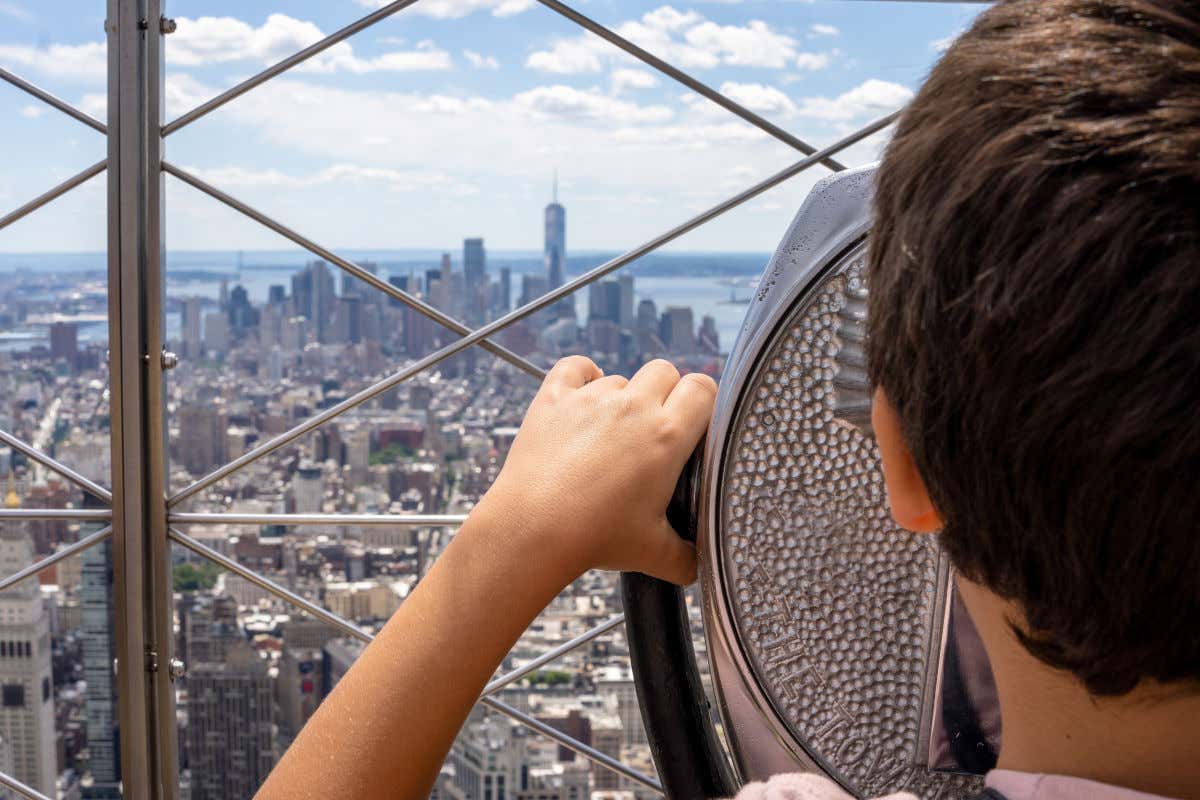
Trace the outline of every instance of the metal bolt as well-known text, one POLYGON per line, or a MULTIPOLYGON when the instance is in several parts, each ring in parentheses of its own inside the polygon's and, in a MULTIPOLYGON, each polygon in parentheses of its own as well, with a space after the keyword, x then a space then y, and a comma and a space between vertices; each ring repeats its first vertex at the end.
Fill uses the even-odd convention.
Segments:
POLYGON ((167 35, 174 33, 177 29, 177 24, 176 20, 164 16, 160 20, 160 29, 162 34, 167 35))
POLYGON ((163 370, 169 370, 173 369, 178 365, 179 361, 177 354, 168 350, 163 349, 160 356, 160 364, 163 370))
POLYGON ((170 678, 174 681, 184 676, 186 672, 186 668, 184 662, 176 657, 169 660, 168 671, 170 678))

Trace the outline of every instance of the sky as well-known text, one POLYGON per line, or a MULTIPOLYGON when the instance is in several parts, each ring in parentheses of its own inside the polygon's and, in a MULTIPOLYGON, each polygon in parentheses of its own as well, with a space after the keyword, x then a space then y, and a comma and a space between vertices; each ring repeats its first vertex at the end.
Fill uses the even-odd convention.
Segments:
MULTIPOLYGON (((167 138, 165 158, 331 248, 458 248, 466 236, 483 236, 491 249, 538 249, 555 171, 568 217, 568 250, 626 250, 656 235, 798 160, 802 155, 533 0, 421 0, 167 138)), ((983 7, 976 4, 798 0, 568 0, 572 6, 813 145, 826 145, 907 102, 941 52, 983 7)), ((169 0, 168 11, 179 27, 166 41, 167 120, 383 4, 383 0, 169 0)), ((105 119, 104 0, 0 0, 0 66, 105 119)), ((7 84, 0 82, 0 215, 105 156, 104 137, 7 84)), ((0 252, 103 251, 105 244, 103 175, 0 233, 0 252)), ((171 250, 283 249, 283 239, 168 176, 166 238, 171 250)), ((676 250, 770 252, 813 183, 828 171, 816 168, 676 242, 676 250)), ((883 133, 844 153, 842 161, 856 165, 876 159, 887 138, 883 133)))

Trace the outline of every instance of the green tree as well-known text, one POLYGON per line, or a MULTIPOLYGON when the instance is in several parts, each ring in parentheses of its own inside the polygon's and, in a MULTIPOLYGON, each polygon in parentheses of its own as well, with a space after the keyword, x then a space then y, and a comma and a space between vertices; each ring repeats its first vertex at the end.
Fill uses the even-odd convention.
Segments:
POLYGON ((173 570, 173 589, 182 592, 210 589, 214 586, 221 571, 220 567, 205 560, 198 565, 187 563, 177 564, 173 570))

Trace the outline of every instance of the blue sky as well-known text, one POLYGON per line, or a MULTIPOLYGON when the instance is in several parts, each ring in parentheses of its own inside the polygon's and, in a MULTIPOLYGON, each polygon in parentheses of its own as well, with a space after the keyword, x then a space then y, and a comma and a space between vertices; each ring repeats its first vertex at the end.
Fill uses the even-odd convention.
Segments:
MULTIPOLYGON (((556 168, 568 214, 568 248, 617 250, 636 245, 796 160, 799 154, 531 0, 423 0, 167 139, 167 158, 332 248, 457 248, 464 236, 483 235, 492 249, 531 249, 540 246, 541 212, 556 168)), ((877 2, 572 0, 572 5, 808 141, 824 145, 907 101, 944 46, 982 7, 972 4, 877 2)), ((168 119, 379 5, 383 0, 173 0, 168 6, 180 29, 167 39, 168 119)), ((103 118, 105 96, 103 0, 0 0, 0 65, 103 118)), ((5 84, 0 86, 0 214, 105 154, 103 137, 5 84)), ((104 179, 99 179, 0 233, 0 252, 103 250, 104 179)), ((285 246, 279 237, 168 178, 168 246, 174 249, 273 249, 285 246)), ((820 170, 816 170, 678 241, 679 250, 770 251, 820 170)), ((886 138, 878 135, 845 155, 850 164, 872 160, 886 138)))

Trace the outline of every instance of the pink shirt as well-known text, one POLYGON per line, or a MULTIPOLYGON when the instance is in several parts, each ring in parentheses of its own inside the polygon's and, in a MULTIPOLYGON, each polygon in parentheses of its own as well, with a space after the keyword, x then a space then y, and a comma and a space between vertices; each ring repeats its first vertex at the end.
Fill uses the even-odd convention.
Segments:
MULTIPOLYGON (((994 770, 987 774, 986 784, 1005 796, 1006 800, 1165 800, 1169 799, 1124 788, 1066 776, 1025 773, 1006 770, 994 770)), ((768 781, 748 784, 738 794, 735 800, 855 800, 851 796, 827 778, 811 774, 795 773, 774 776, 768 781)), ((902 792, 889 795, 877 800, 919 800, 913 794, 902 792)))

